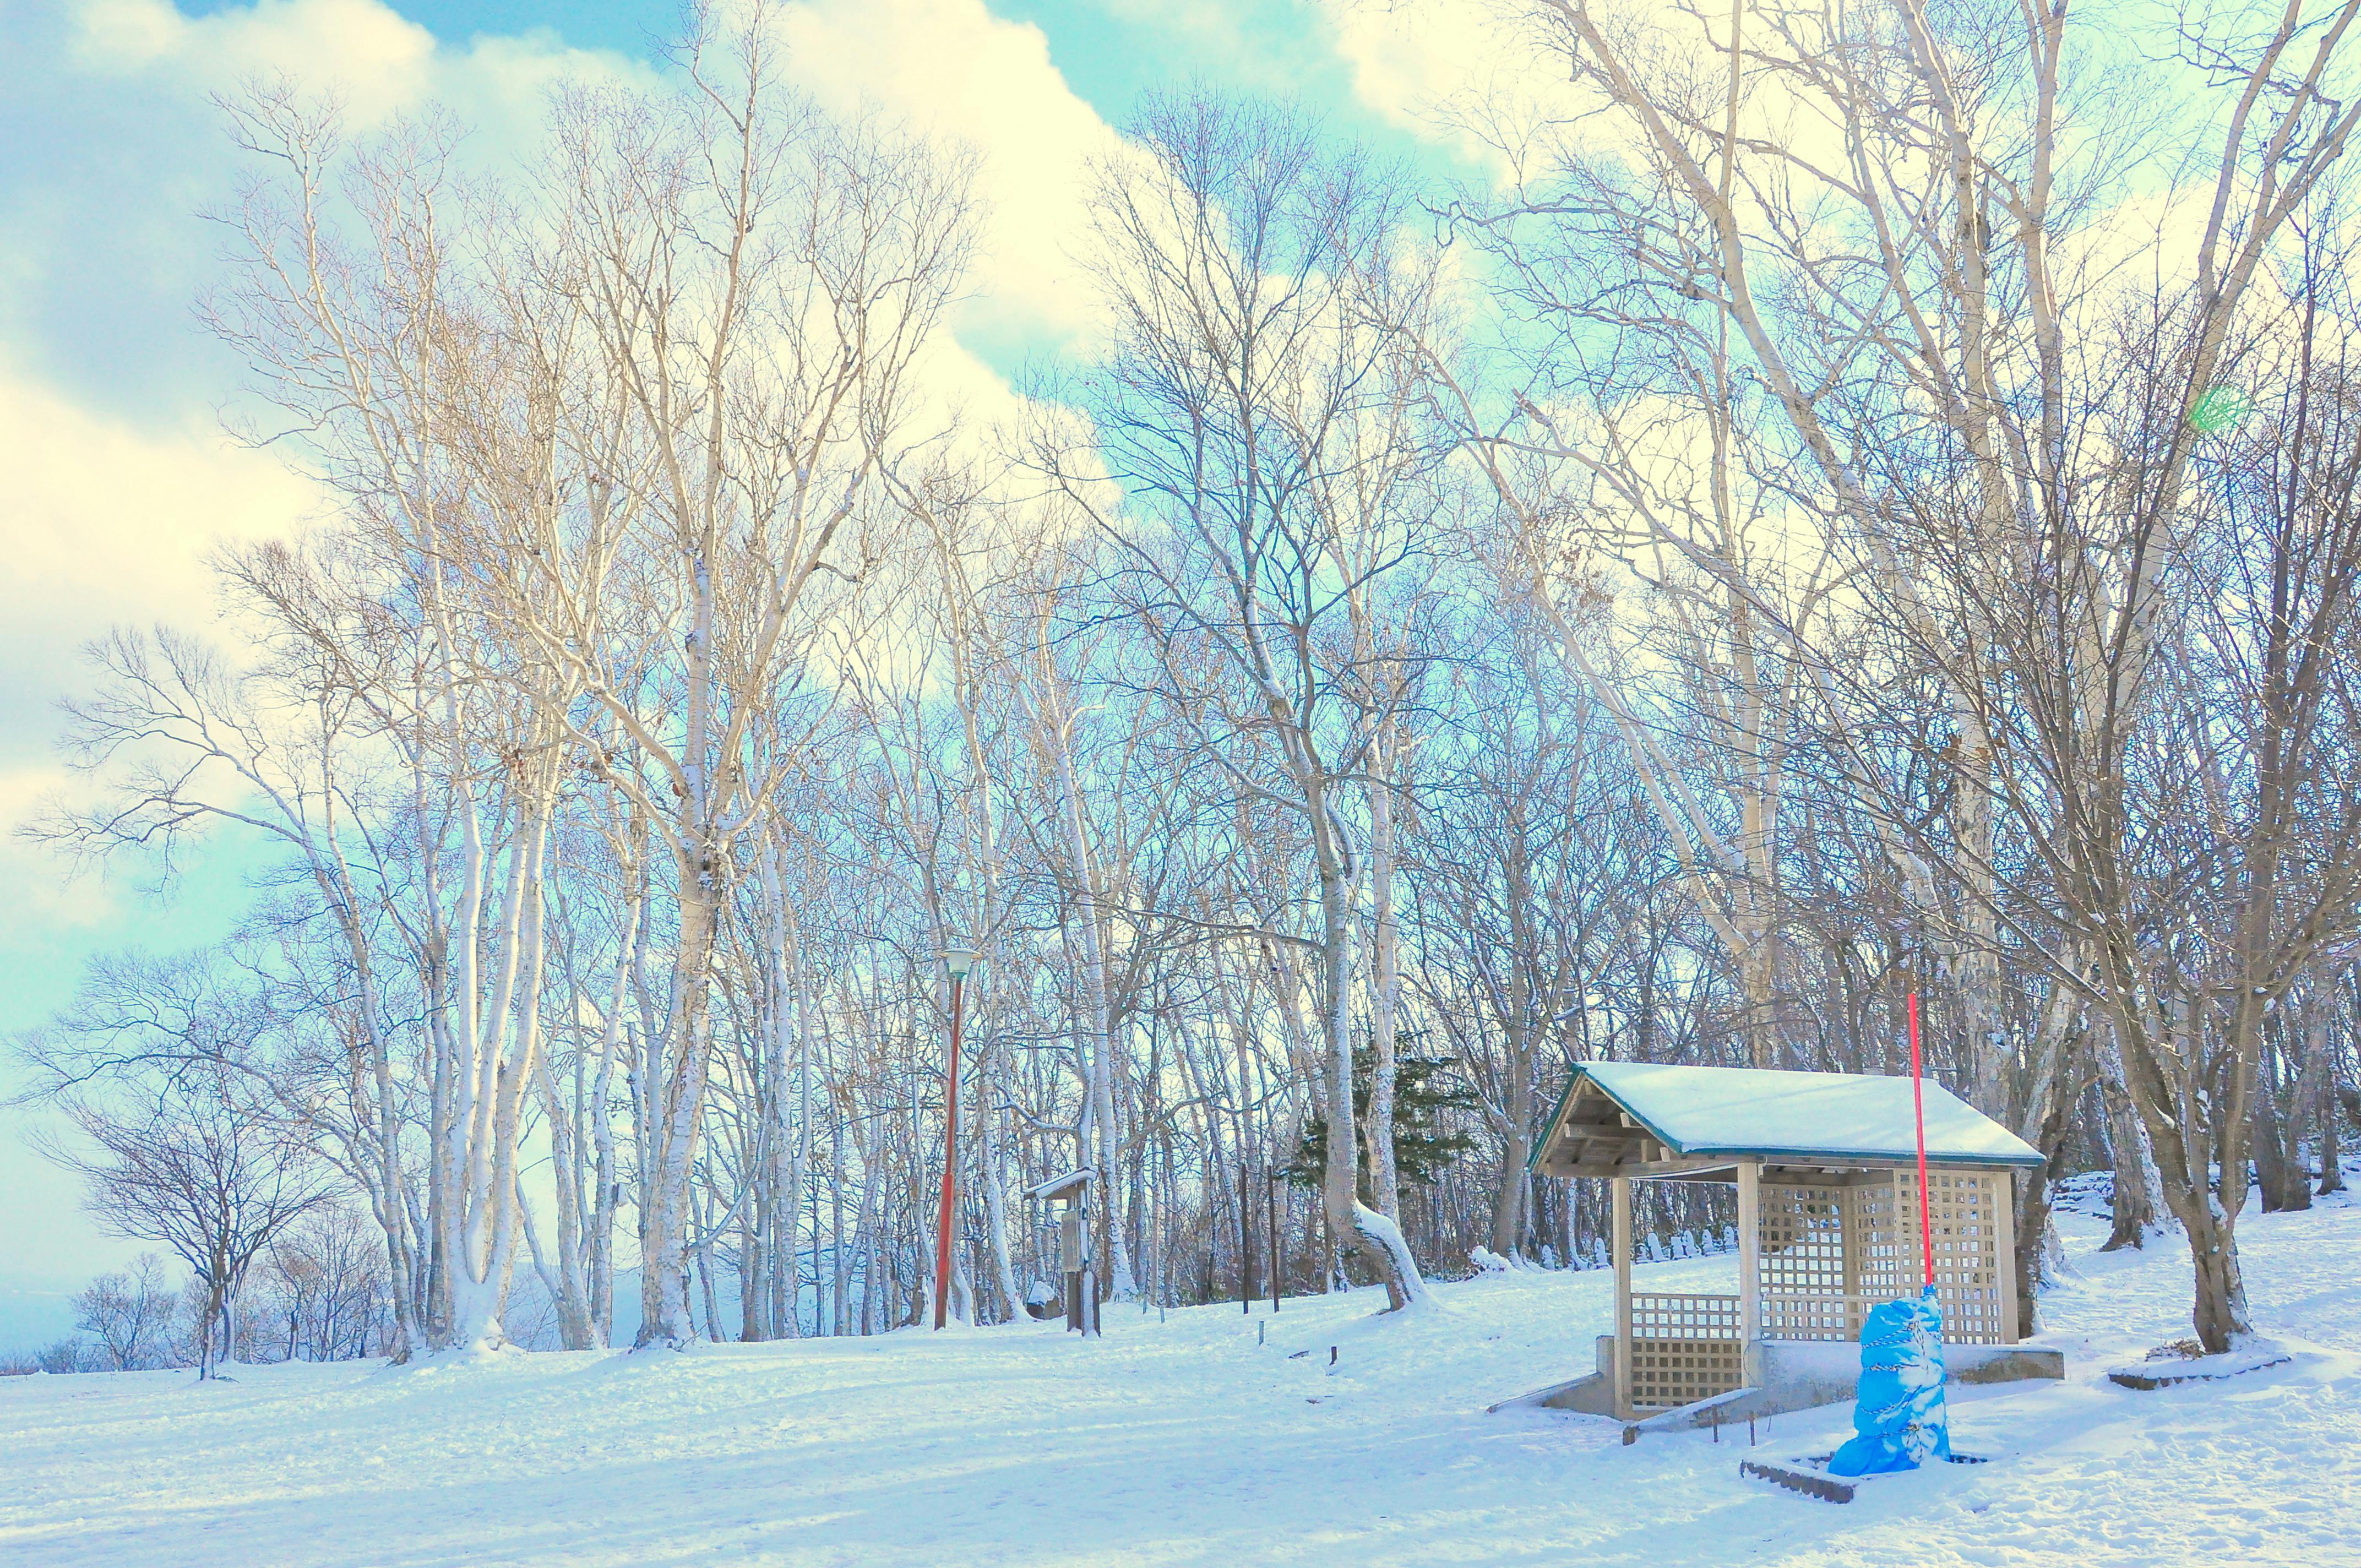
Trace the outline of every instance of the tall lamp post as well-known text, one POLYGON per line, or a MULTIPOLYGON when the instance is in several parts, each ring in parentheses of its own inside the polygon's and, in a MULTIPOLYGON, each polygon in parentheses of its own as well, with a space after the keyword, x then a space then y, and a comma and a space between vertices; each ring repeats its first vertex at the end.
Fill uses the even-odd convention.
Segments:
POLYGON ((956 1160, 961 1051, 964 982, 978 959, 977 951, 967 947, 945 948, 940 956, 951 987, 951 1025, 946 1091, 946 1141, 939 1209, 934 1322, 936 1330, 946 1328, 950 1273, 951 1241, 956 1195, 956 1160))

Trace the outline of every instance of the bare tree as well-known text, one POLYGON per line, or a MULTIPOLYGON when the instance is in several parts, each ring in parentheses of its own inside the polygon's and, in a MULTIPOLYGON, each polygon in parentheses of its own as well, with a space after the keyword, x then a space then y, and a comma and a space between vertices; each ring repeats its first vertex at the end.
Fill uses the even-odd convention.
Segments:
POLYGON ((1082 389, 1097 436, 1089 456, 1044 440, 1034 457, 1068 499, 1099 521, 1126 609, 1150 640, 1158 689, 1201 763, 1217 768, 1235 796, 1284 811, 1301 827, 1312 863, 1312 936, 1281 938, 1314 958, 1329 1156, 1323 1201, 1334 1235, 1350 1240, 1400 1307, 1420 1296, 1422 1277, 1393 1219, 1359 1202, 1356 1175, 1363 1139, 1353 1113, 1354 945, 1365 859, 1353 813, 1382 731, 1401 700, 1403 652, 1355 643, 1351 612, 1357 597, 1416 569, 1419 533, 1400 491, 1425 459, 1400 375, 1405 357, 1388 322, 1416 314, 1430 263, 1407 247, 1388 175, 1357 155, 1325 156, 1309 126, 1279 111, 1198 96, 1154 104, 1138 126, 1146 158, 1105 164, 1094 190, 1094 269, 1119 323, 1115 358, 1082 389), (1099 481, 1104 473, 1121 489, 1119 505, 1099 481))
POLYGON ((139 1370, 165 1365, 178 1316, 178 1292, 165 1277, 165 1266, 159 1254, 142 1254, 126 1271, 100 1275, 72 1298, 79 1330, 96 1339, 98 1350, 113 1371, 139 1370))
POLYGON ((216 1376, 236 1348, 232 1313, 250 1266, 280 1233, 331 1199, 334 1180, 297 1141, 286 1138, 229 1071, 193 1067, 115 1091, 103 1102, 85 1094, 67 1104, 66 1115, 78 1138, 49 1135, 38 1143, 47 1156, 87 1179, 89 1210, 103 1228, 116 1235, 162 1244, 192 1270, 203 1295, 196 1327, 201 1380, 216 1376))
POLYGON ((1553 630, 1529 611, 1511 609, 1479 630, 1495 641, 1458 649, 1440 700, 1443 718, 1422 759, 1421 804, 1409 839, 1415 934, 1413 983, 1427 1019, 1468 1066, 1499 1151, 1486 1245, 1499 1255, 1532 1255, 1537 1215, 1526 1166, 1538 1120, 1548 1109, 1545 1086, 1561 1069, 1552 1054, 1593 1055, 1606 1047, 1588 1036, 1604 1014, 1597 983, 1631 912, 1624 886, 1651 878, 1646 818, 1636 813, 1628 752, 1587 685, 1566 684, 1548 645, 1553 630))
POLYGON ((959 280, 970 238, 965 167, 873 123, 832 124, 778 82, 782 49, 774 9, 759 5, 728 17, 699 8, 678 56, 688 90, 651 101, 584 92, 566 100, 555 131, 561 152, 544 192, 551 236, 519 269, 511 319, 537 330, 544 361, 578 340, 595 394, 543 439, 568 468, 563 507, 532 473, 511 527, 503 616, 589 698, 585 716, 560 709, 599 776, 631 800, 672 861, 674 971, 662 1028, 642 1042, 649 1184, 642 1190, 642 1343, 692 1339, 685 1255, 690 1182, 711 1068, 709 1004, 720 910, 796 756, 795 730, 778 731, 780 695, 798 678, 829 577, 856 573, 863 552, 844 550, 884 501, 880 477, 936 435, 915 420, 911 374, 959 280))
POLYGON ((373 1354, 387 1324, 388 1301, 382 1252, 373 1245, 366 1219, 346 1208, 325 1204, 275 1234, 265 1252, 260 1277, 251 1288, 244 1328, 248 1344, 266 1345, 273 1330, 284 1332, 283 1342, 273 1347, 287 1360, 326 1361, 364 1357, 373 1354))

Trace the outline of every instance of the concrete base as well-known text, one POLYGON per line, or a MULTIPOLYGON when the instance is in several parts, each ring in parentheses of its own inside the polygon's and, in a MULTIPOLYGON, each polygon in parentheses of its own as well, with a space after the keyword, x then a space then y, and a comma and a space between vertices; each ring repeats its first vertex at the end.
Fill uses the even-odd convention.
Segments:
POLYGON ((1516 1396, 1488 1407, 1488 1414, 1516 1408, 1543 1408, 1610 1417, 1615 1416, 1613 1367, 1614 1336, 1602 1334, 1596 1340, 1596 1372, 1516 1396))
MULTIPOLYGON (((1682 1419, 1668 1411, 1651 1420, 1653 1426, 1698 1426, 1724 1424, 1850 1400, 1856 1396, 1861 1348, 1852 1343, 1758 1340, 1750 1344, 1745 1359, 1752 1387, 1742 1395, 1682 1419)), ((1942 1349, 1949 1382, 1978 1385, 2065 1377, 2063 1353, 2027 1345, 1946 1344, 1942 1349)), ((1615 1418, 1614 1336, 1598 1337, 1596 1373, 1541 1388, 1490 1406, 1492 1411, 1514 1408, 1544 1408, 1615 1418)))

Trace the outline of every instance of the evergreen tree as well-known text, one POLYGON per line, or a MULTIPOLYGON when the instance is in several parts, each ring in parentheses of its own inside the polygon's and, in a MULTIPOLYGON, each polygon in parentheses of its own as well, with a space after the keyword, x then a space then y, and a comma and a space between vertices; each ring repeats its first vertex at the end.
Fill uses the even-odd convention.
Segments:
MULTIPOLYGON (((1453 1057, 1429 1057, 1407 1051, 1398 1057, 1393 1119, 1394 1146, 1399 1178, 1403 1184, 1430 1185, 1458 1157, 1477 1146, 1475 1137, 1464 1131, 1452 1130, 1443 1122, 1445 1112, 1477 1110, 1474 1096, 1444 1077, 1457 1064, 1453 1057)), ((1294 1158, 1279 1171, 1290 1184, 1315 1190, 1323 1179, 1327 1151, 1327 1122, 1318 1115, 1308 1118, 1294 1158)), ((1374 1061, 1374 1048, 1366 1044, 1356 1049, 1354 1059, 1354 1097, 1356 1124, 1367 1118, 1374 1061)), ((1365 1157, 1356 1163, 1356 1191, 1364 1203, 1371 1199, 1365 1157)))

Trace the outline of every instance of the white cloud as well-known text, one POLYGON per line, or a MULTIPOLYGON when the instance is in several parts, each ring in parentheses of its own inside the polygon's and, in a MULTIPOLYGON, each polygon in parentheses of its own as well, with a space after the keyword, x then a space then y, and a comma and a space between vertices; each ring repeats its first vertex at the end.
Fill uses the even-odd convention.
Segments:
POLYGON ((0 467, 11 480, 0 498, 0 531, 8 541, 9 573, 0 576, 0 662, 9 672, 5 716, 12 725, 38 724, 49 701, 71 686, 79 647, 112 624, 161 620, 196 626, 210 620, 211 580, 203 558, 214 542, 290 533, 319 505, 318 491, 269 454, 235 447, 201 411, 179 426, 151 431, 89 410, 54 390, 0 366, 0 467))
POLYGON ((419 98, 429 83, 437 49, 432 34, 371 0, 263 0, 254 6, 197 18, 185 16, 165 0, 96 0, 81 10, 75 62, 99 75, 168 71, 184 85, 226 86, 246 75, 278 74, 324 85, 332 79, 341 87, 357 121, 370 123, 419 98))
POLYGON ((100 414, 0 366, 0 468, 11 480, 0 496, 0 538, 6 540, 9 571, 0 574, 0 668, 7 672, 0 706, 0 882, 11 894, 0 916, 0 947, 21 956, 55 948, 67 931, 93 930, 123 913, 115 891, 96 877, 72 878, 61 859, 16 836, 48 798, 75 787, 49 748, 62 720, 56 704, 88 683, 80 649, 112 625, 163 621, 201 629, 212 620, 213 589, 205 557, 215 543, 293 533, 320 505, 319 492, 269 454, 235 447, 201 415, 180 427, 154 431, 100 414))
MULTIPOLYGON (((1356 95, 1365 105, 1479 166, 1502 183, 1583 156, 1629 156, 1642 146, 1644 133, 1628 115, 1610 111, 1595 89, 1570 82, 1562 29, 1519 0, 1320 0, 1334 29, 1337 51, 1352 65, 1356 95)), ((1605 0, 1595 8, 1603 28, 1642 80, 1675 97, 1697 93, 1717 105, 1726 76, 1727 16, 1662 0, 1605 0)), ((1748 71, 1741 123, 1746 137, 1779 141, 1823 167, 1841 166, 1841 148, 1821 107, 1794 95, 1782 75, 1757 63, 1748 71)))
MULTIPOLYGON (((0 452, 15 478, 0 506, 16 559, 0 603, 13 695, 0 701, 0 759, 46 746, 40 711, 66 680, 70 650, 117 620, 202 620, 206 606, 202 545, 215 534, 284 530, 314 499, 269 455, 233 450, 213 434, 212 407, 236 371, 187 320, 187 303, 214 270, 216 243, 194 214, 225 198, 234 160, 211 127, 208 96, 275 73, 341 96, 357 130, 436 101, 476 126, 480 152, 528 151, 548 85, 564 77, 649 76, 620 57, 570 49, 547 33, 447 45, 376 0, 272 0, 192 18, 163 0, 91 0, 49 21, 7 28, 33 61, 33 93, 54 111, 41 128, 61 156, 96 149, 98 179, 27 167, 1 185, 13 237, 0 237, 0 275, 27 285, 0 314, 0 452), (106 112, 107 103, 138 102, 141 115, 106 112)), ((1091 331, 1089 298, 1062 248, 1078 230, 1085 160, 1117 145, 1112 130, 1063 82, 1038 28, 996 18, 981 0, 809 0, 785 12, 793 77, 834 111, 872 106, 921 132, 957 137, 978 151, 988 216, 972 299, 960 319, 998 349, 1030 341, 1049 347, 1091 331)), ((973 352, 945 343, 930 357, 939 397, 986 414, 1006 408, 1007 389, 973 352)))
POLYGON ((1416 5, 1379 5, 1355 0, 1327 0, 1326 8, 1341 53, 1353 67, 1356 95, 1365 103, 1414 129, 1431 129, 1430 108, 1479 81, 1500 52, 1498 7, 1488 0, 1431 0, 1416 5))
POLYGON ((196 554, 210 538, 284 531, 316 500, 313 486, 291 474, 274 454, 236 446, 202 417, 181 428, 152 433, 93 412, 44 388, 0 368, 0 461, 11 477, 6 498, 13 576, 0 590, 0 610, 21 630, 71 613, 72 600, 103 594, 121 617, 187 611, 203 577, 196 554))
POLYGON ((786 19, 793 73, 826 105, 838 113, 873 104, 921 132, 954 137, 976 149, 983 162, 980 194, 990 207, 970 319, 1001 331, 1028 330, 1064 339, 1090 333, 1094 323, 1088 289, 1082 287, 1064 248, 1079 230, 1086 162, 1116 148, 1115 133, 1064 82, 1038 27, 996 18, 980 0, 818 0, 791 8, 786 19))
POLYGON ((344 104, 349 125, 366 130, 398 114, 436 101, 502 141, 526 134, 540 116, 544 89, 562 80, 641 75, 642 69, 613 54, 569 48, 544 31, 520 38, 485 36, 456 48, 376 0, 268 0, 200 17, 185 16, 167 0, 91 0, 77 11, 70 57, 75 67, 92 76, 139 82, 161 96, 198 101, 253 79, 285 77, 313 91, 333 91, 344 104))
POLYGON ((1499 152, 1471 128, 1468 112, 1479 104, 1493 104, 1517 119, 1532 118, 1532 104, 1565 97, 1565 71, 1537 48, 1522 10, 1496 0, 1421 0, 1409 4, 1375 4, 1368 0, 1322 0, 1340 54, 1352 67, 1355 94, 1366 106, 1430 140, 1443 144, 1499 174, 1507 168, 1499 152))
MULTIPOLYGON (((225 199, 232 161, 205 134, 214 122, 206 99, 253 79, 283 75, 312 90, 336 93, 353 129, 364 131, 396 114, 439 103, 473 127, 478 155, 519 154, 532 147, 548 88, 566 78, 653 78, 654 70, 611 55, 568 49, 548 33, 447 44, 374 0, 270 0, 199 18, 181 15, 168 0, 90 0, 72 12, 46 75, 78 78, 73 101, 133 94, 155 111, 137 123, 91 121, 55 131, 60 141, 113 138, 137 162, 137 192, 35 191, 16 204, 42 215, 38 236, 0 237, 0 269, 41 284, 44 334, 64 315, 92 313, 75 298, 74 257, 115 211, 142 214, 118 240, 153 258, 152 290, 178 297, 145 302, 150 318, 175 316, 204 280, 196 254, 212 249, 192 214, 225 199)), ((1121 147, 1113 130, 1064 82, 1039 28, 995 16, 982 0, 809 0, 781 11, 791 79, 837 114, 873 109, 919 133, 953 138, 976 151, 985 219, 975 270, 957 323, 985 352, 1002 359, 1021 346, 1053 348, 1093 334, 1098 323, 1091 296, 1065 250, 1079 230, 1088 160, 1121 147)), ((201 396, 219 395, 220 365, 174 367, 201 396)), ((963 390, 976 391, 981 362, 954 370, 963 390)), ((184 361, 203 357, 186 343, 155 346, 184 361)), ((104 265, 129 269, 129 258, 115 256, 104 265)))

